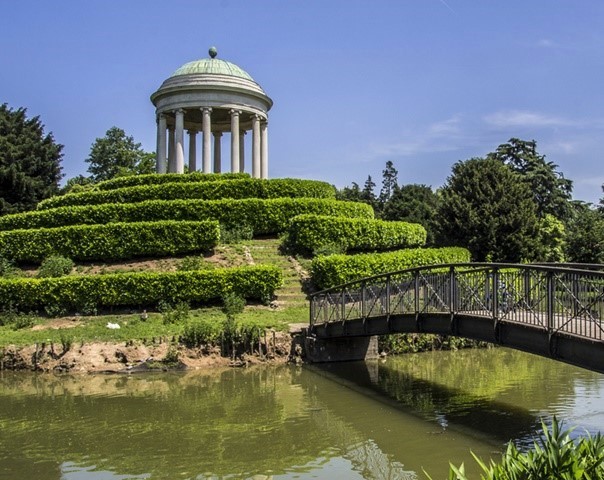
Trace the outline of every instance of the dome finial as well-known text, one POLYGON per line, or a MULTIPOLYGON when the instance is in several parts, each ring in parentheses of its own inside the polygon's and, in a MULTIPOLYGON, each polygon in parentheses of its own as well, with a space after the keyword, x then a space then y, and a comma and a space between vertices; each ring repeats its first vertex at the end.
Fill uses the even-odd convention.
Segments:
POLYGON ((214 59, 217 55, 217 50, 215 46, 211 46, 208 51, 211 58, 214 59))

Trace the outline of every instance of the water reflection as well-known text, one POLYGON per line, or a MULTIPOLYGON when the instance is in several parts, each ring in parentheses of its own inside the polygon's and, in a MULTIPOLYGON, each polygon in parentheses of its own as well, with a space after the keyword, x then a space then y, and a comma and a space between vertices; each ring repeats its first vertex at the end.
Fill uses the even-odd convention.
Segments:
POLYGON ((473 466, 470 450, 484 457, 497 453, 508 439, 528 441, 536 430, 540 415, 558 414, 569 422, 596 431, 604 425, 599 403, 604 387, 602 376, 551 361, 501 349, 483 351, 439 352, 388 359, 384 363, 330 365, 322 367, 319 376, 314 370, 289 367, 124 376, 59 376, 0 373, 0 479, 22 478, 80 480, 152 479, 303 478, 400 479, 424 478, 422 467, 436 478, 445 478, 449 460, 473 466))

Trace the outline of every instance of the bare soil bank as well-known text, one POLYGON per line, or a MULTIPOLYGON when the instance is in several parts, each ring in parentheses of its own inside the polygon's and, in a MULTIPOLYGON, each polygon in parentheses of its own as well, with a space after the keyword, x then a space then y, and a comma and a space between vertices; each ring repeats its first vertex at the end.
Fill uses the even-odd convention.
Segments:
POLYGON ((0 349, 0 370, 24 370, 63 373, 67 372, 78 373, 124 373, 153 370, 182 369, 201 369, 217 367, 242 367, 263 363, 285 363, 289 361, 300 361, 301 350, 295 348, 292 334, 278 332, 268 345, 262 345, 261 354, 256 351, 243 354, 236 358, 222 356, 219 347, 203 348, 188 348, 184 346, 167 342, 150 344, 134 341, 117 344, 113 343, 101 342, 70 345, 52 344, 41 344, 23 347, 8 346, 0 349))

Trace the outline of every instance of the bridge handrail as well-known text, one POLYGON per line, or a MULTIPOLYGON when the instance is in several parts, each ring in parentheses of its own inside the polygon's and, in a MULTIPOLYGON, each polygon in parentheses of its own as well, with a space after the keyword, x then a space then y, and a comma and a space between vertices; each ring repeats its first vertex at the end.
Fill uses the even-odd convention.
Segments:
POLYGON ((314 297, 341 290, 351 286, 363 283, 367 284, 374 280, 399 275, 432 270, 470 267, 476 271, 493 269, 529 269, 539 271, 550 271, 571 274, 585 274, 601 276, 604 277, 604 264, 561 263, 533 263, 527 264, 505 263, 473 262, 467 262, 463 263, 456 263, 434 264, 415 267, 373 275, 374 276, 365 277, 354 280, 309 294, 311 301, 314 297))

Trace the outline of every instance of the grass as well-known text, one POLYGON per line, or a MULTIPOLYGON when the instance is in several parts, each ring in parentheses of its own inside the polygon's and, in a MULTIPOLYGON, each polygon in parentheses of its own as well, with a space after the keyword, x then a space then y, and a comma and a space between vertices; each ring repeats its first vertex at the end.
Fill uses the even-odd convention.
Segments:
MULTIPOLYGON (((168 339, 177 338, 183 331, 185 323, 165 324, 161 312, 149 312, 146 321, 141 320, 141 311, 130 314, 118 314, 91 316, 70 316, 58 320, 39 316, 32 316, 35 326, 31 328, 14 329, 11 325, 0 326, 0 349, 10 345, 23 346, 38 343, 60 343, 69 339, 73 344, 93 342, 112 342, 119 343, 131 340, 151 342, 155 339, 168 339), (120 329, 109 329, 107 323, 115 323, 120 325, 120 329)), ((278 330, 287 330, 290 323, 308 323, 308 303, 302 289, 299 277, 290 261, 278 251, 279 241, 275 239, 259 239, 236 244, 218 246, 211 258, 204 258, 205 262, 227 266, 241 265, 251 261, 257 264, 277 265, 282 269, 284 276, 284 284, 276 293, 275 308, 259 305, 248 305, 237 318, 240 323, 278 330)), ((104 268, 112 270, 125 271, 142 268, 141 262, 129 262, 104 267, 97 265, 79 265, 75 267, 74 274, 83 274, 104 268)), ((220 322, 226 317, 217 306, 190 310, 189 320, 203 319, 220 322)), ((149 269, 175 269, 183 259, 166 258, 157 260, 145 260, 143 266, 149 269)))

